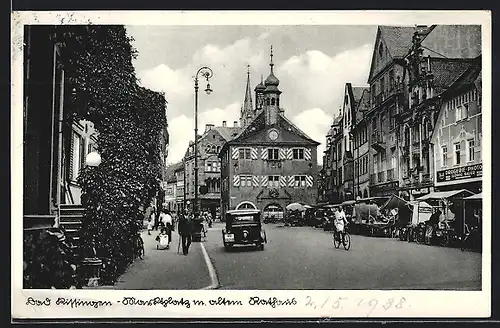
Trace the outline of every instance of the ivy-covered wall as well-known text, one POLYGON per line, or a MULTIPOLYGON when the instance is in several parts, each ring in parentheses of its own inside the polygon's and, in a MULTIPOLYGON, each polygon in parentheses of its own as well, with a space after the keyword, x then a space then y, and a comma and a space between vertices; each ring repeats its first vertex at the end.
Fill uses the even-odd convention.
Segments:
POLYGON ((82 234, 86 247, 85 252, 89 257, 95 248, 97 256, 104 260, 103 282, 113 283, 133 260, 133 236, 137 233, 144 214, 142 209, 147 207, 160 189, 161 175, 160 136, 166 125, 166 103, 164 95, 139 86, 132 63, 136 53, 123 26, 66 26, 57 27, 53 40, 60 44, 66 78, 66 84, 71 92, 65 108, 74 118, 91 120, 99 134, 97 147, 102 159, 101 164, 97 167, 86 167, 80 173, 78 181, 82 189, 82 204, 86 209, 82 234))

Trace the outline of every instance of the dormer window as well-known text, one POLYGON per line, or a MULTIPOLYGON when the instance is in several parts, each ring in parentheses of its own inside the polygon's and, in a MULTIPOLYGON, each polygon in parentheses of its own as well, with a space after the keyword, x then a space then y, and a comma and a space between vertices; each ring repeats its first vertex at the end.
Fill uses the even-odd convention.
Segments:
POLYGON ((382 63, 383 56, 383 53, 384 49, 382 44, 380 44, 379 47, 379 59, 382 63))

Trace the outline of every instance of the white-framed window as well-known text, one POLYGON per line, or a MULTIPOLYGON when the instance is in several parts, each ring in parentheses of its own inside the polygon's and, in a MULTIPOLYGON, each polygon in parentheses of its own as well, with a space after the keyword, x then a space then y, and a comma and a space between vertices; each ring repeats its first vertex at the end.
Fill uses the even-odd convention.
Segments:
POLYGON ((211 172, 212 170, 212 162, 210 161, 206 161, 205 164, 205 171, 207 172, 211 172))
POLYGON ((277 148, 269 148, 268 151, 268 159, 271 160, 279 160, 279 149, 277 148))
POLYGON ((459 165, 460 164, 460 160, 461 150, 460 143, 455 143, 454 146, 454 159, 455 165, 459 165))
POLYGON ((462 110, 463 110, 461 106, 457 106, 459 107, 456 107, 455 112, 455 121, 457 122, 461 120, 462 120, 462 110))
POLYGON ((250 175, 240 175, 240 186, 243 187, 252 187, 252 176, 250 175))
POLYGON ((447 152, 448 150, 446 145, 445 145, 441 147, 441 155, 442 153, 441 165, 442 167, 446 167, 447 163, 447 152))
POLYGON ((294 176, 294 187, 305 187, 306 185, 306 176, 299 175, 295 175, 297 176, 294 176))
POLYGON ((293 159, 296 160, 303 160, 304 158, 304 149, 302 148, 294 148, 293 151, 293 159))
POLYGON ((475 159, 475 143, 474 139, 471 139, 467 141, 468 147, 468 160, 469 162, 473 162, 475 159))
POLYGON ((240 148, 239 151, 239 159, 251 159, 251 149, 249 148, 240 148))
POLYGON ((271 188, 279 188, 279 182, 280 176, 278 175, 272 175, 268 176, 268 187, 271 188))

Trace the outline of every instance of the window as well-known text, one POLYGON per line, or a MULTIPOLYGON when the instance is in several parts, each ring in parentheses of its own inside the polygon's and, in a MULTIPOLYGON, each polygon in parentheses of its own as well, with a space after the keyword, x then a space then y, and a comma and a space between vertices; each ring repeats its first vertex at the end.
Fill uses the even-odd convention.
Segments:
POLYGON ((205 171, 210 172, 212 171, 212 162, 208 161, 205 164, 205 171))
POLYGON ((251 149, 249 148, 240 148, 239 151, 239 159, 251 159, 251 149))
POLYGON ((339 173, 339 183, 343 183, 342 174, 342 167, 338 169, 339 173))
POLYGON ((469 104, 467 103, 462 106, 462 119, 467 119, 469 115, 469 104))
POLYGON ((304 149, 300 148, 295 148, 297 149, 293 149, 293 159, 296 160, 303 160, 304 158, 304 149))
POLYGON ((455 121, 457 122, 461 120, 462 120, 462 108, 463 107, 459 106, 457 108, 456 106, 455 113, 455 121))
POLYGON ((456 143, 455 145, 454 143, 454 147, 455 153, 454 151, 455 157, 455 164, 458 165, 460 164, 460 158, 461 152, 460 143, 456 143))
POLYGON ((240 186, 243 187, 252 187, 252 176, 250 175, 240 175, 240 186))
POLYGON ((269 149, 268 150, 268 159, 271 160, 279 160, 279 149, 275 148, 271 148, 269 149))
POLYGON ((73 133, 73 141, 71 169, 71 179, 76 180, 78 176, 80 170, 84 164, 85 156, 85 147, 83 138, 77 133, 73 133))
POLYGON ((275 175, 270 175, 272 176, 268 176, 268 187, 271 188, 279 188, 279 177, 281 176, 275 175))
POLYGON ((474 139, 470 139, 472 140, 468 140, 468 149, 469 153, 468 156, 468 161, 470 162, 474 161, 475 157, 473 156, 475 156, 474 151, 475 153, 475 144, 474 139))
POLYGON ((297 187, 305 187, 306 185, 306 176, 294 176, 294 186, 297 187))
POLYGON ((272 98, 271 101, 271 105, 275 105, 275 98, 272 98))
POLYGON ((221 147, 222 146, 217 146, 216 148, 216 152, 219 153, 220 153, 221 147))

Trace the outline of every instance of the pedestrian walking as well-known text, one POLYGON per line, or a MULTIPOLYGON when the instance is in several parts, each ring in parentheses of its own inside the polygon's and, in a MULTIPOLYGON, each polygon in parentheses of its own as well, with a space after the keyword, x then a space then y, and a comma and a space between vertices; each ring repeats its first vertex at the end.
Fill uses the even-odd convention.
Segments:
POLYGON ((169 237, 169 244, 172 238, 173 223, 173 219, 168 210, 164 210, 162 211, 163 217, 163 223, 167 233, 169 237))
POLYGON ((147 226, 148 234, 149 235, 151 235, 151 231, 153 230, 153 223, 151 218, 149 218, 147 226))
POLYGON ((184 255, 188 255, 190 245, 191 245, 192 240, 193 224, 192 215, 190 214, 188 215, 184 215, 180 217, 179 216, 178 231, 182 240, 182 247, 183 253, 184 255))

